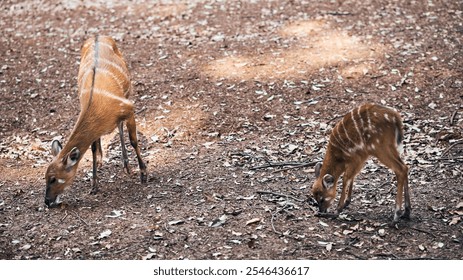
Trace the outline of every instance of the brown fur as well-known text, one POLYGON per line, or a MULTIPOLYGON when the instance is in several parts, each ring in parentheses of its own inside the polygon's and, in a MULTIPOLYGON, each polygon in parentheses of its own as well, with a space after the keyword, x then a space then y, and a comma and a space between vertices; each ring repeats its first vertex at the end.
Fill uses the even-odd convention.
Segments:
POLYGON ((396 174, 398 183, 394 221, 397 222, 402 215, 400 211, 404 194, 405 198, 405 212, 403 216, 408 218, 411 210, 408 183, 408 168, 400 157, 398 147, 403 137, 403 126, 400 114, 390 108, 373 104, 365 104, 346 114, 340 122, 336 124, 331 134, 323 164, 316 166, 316 179, 312 187, 312 194, 318 203, 320 212, 326 212, 334 200, 337 188, 337 182, 340 176, 343 175, 343 185, 340 200, 336 211, 337 215, 350 203, 354 178, 359 173, 367 159, 371 156, 375 157, 396 174))
POLYGON ((78 119, 72 131, 67 144, 62 149, 60 144, 55 142, 52 145, 52 150, 55 157, 46 172, 46 181, 47 185, 45 201, 47 205, 53 204, 57 197, 73 180, 80 160, 90 146, 92 146, 93 160, 93 192, 97 192, 98 184, 96 169, 97 162, 101 163, 101 136, 111 132, 118 126, 122 144, 124 166, 129 173, 127 154, 123 140, 123 128, 122 123, 126 122, 131 143, 137 154, 141 175, 141 180, 146 182, 146 166, 141 158, 136 135, 136 128, 133 103, 127 99, 132 91, 130 79, 125 60, 111 37, 105 36, 99 36, 86 40, 81 51, 81 60, 78 77, 79 98, 81 109, 78 119))

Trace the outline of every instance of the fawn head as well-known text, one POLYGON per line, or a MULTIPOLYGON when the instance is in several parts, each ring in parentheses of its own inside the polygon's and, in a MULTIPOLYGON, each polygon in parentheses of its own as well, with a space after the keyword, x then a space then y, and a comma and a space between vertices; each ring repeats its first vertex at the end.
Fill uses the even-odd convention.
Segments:
POLYGON ((321 177, 320 172, 322 165, 321 163, 317 163, 315 167, 315 174, 316 178, 314 183, 312 187, 312 194, 316 201, 318 205, 320 212, 325 213, 329 207, 330 207, 336 196, 335 179, 331 174, 326 174, 321 177))
POLYGON ((74 147, 71 151, 64 155, 60 155, 62 147, 58 140, 53 140, 51 148, 52 154, 54 157, 53 161, 49 165, 45 175, 46 183, 45 204, 49 207, 53 207, 59 205, 59 196, 64 190, 73 180, 75 176, 77 168, 77 164, 81 156, 81 154, 78 148, 74 147))

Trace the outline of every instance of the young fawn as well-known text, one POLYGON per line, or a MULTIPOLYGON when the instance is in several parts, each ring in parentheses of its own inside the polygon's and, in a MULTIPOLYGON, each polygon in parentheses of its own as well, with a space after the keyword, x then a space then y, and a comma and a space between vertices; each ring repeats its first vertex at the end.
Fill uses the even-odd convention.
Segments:
POLYGON ((397 175, 397 189, 395 211, 393 223, 397 223, 401 217, 406 218, 410 217, 411 208, 408 181, 408 168, 400 157, 403 135, 403 125, 399 113, 390 108, 373 104, 365 104, 353 110, 345 116, 332 130, 323 163, 318 163, 315 168, 316 179, 312 187, 312 192, 321 213, 325 213, 335 199, 338 179, 343 173, 342 192, 335 214, 336 216, 350 203, 354 178, 359 173, 369 156, 374 156, 397 175), (405 212, 401 211, 403 197, 405 197, 405 212))
POLYGON ((64 147, 56 140, 52 141, 51 150, 54 157, 45 174, 46 184, 45 204, 50 207, 58 205, 58 197, 67 186, 71 184, 75 176, 79 162, 90 146, 93 157, 93 168, 92 193, 96 193, 98 189, 97 166, 101 164, 102 153, 101 142, 101 136, 109 134, 118 126, 122 150, 122 157, 125 170, 129 173, 128 159, 123 136, 123 123, 126 122, 130 142, 137 155, 140 172, 140 177, 143 184, 147 179, 146 166, 140 155, 140 149, 138 145, 136 126, 134 112, 134 105, 128 98, 132 91, 131 83, 125 61, 114 40, 107 36, 96 36, 85 41, 81 51, 81 61, 78 76, 78 83, 80 106, 80 114, 67 143, 64 147))

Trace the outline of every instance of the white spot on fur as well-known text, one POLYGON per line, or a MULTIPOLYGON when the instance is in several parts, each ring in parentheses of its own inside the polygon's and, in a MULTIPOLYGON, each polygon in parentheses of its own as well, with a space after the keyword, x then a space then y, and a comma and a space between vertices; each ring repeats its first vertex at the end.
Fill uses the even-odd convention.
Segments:
POLYGON ((402 154, 403 152, 403 145, 401 142, 397 147, 397 152, 398 150, 399 154, 402 154))
POLYGON ((384 118, 388 121, 390 121, 389 116, 386 112, 384 115, 384 118))
POLYGON ((57 179, 57 182, 60 184, 64 184, 65 182, 65 180, 63 179, 57 179))

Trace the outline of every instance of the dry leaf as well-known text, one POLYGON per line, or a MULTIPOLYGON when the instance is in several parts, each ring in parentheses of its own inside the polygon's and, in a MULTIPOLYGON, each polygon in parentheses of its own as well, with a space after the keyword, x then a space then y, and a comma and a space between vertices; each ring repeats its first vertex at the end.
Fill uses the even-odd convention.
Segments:
POLYGON ((100 233, 100 236, 99 234, 98 239, 102 239, 110 236, 112 232, 110 232, 112 231, 108 229, 100 233))
POLYGON ((227 215, 222 215, 221 217, 212 221, 209 225, 211 227, 218 227, 224 224, 228 218, 227 215))
POLYGON ((185 223, 184 222, 184 220, 176 220, 168 222, 169 225, 177 225, 185 223))
POLYGON ((117 218, 123 215, 125 213, 121 210, 114 210, 108 215, 106 215, 106 217, 111 218, 117 218))
POLYGON ((343 231, 343 235, 347 235, 352 233, 355 231, 351 230, 346 230, 348 229, 344 230, 343 231))
POLYGON ((319 221, 319 224, 325 227, 328 227, 329 225, 321 221, 319 221))
POLYGON ((331 242, 327 244, 326 247, 325 247, 328 252, 330 252, 332 248, 332 244, 333 245, 331 242))
POLYGON ((248 225, 260 222, 261 220, 261 218, 254 218, 252 219, 247 221, 246 224, 247 225, 248 225))
POLYGON ((461 218, 460 216, 456 216, 458 217, 453 217, 449 224, 450 225, 455 225, 460 222, 461 218))

